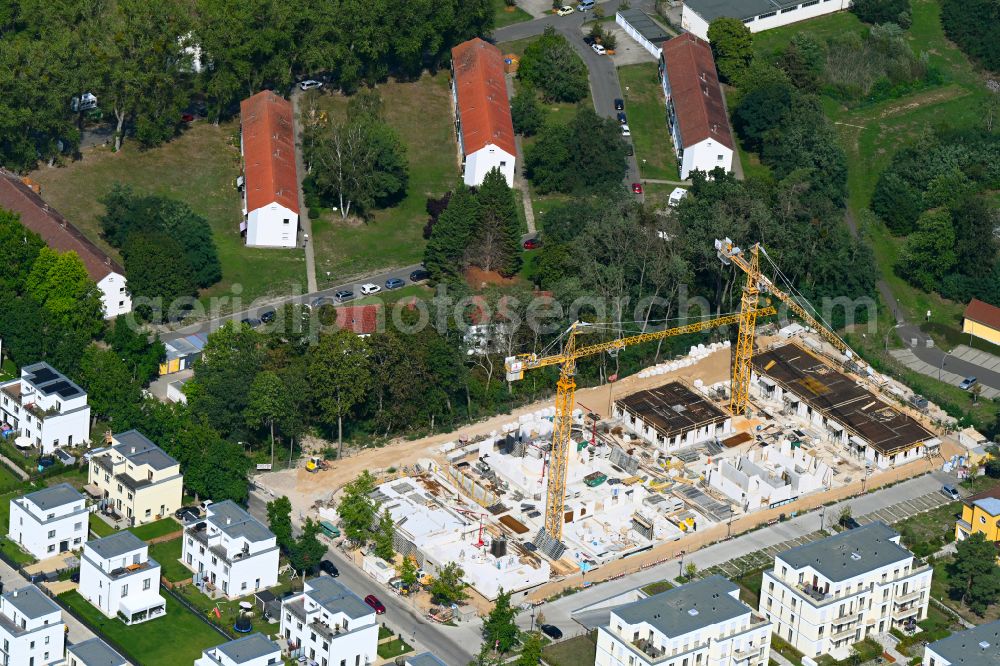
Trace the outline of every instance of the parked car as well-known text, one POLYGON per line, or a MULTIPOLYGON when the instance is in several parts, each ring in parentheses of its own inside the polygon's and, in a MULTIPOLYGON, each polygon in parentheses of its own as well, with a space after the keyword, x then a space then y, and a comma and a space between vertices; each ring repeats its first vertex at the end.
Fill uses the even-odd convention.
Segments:
POLYGON ((634 154, 634 147, 631 143, 627 143, 626 151, 626 155, 629 156, 633 156, 634 154))
POLYGON ((332 577, 339 577, 339 569, 329 560, 325 559, 320 562, 319 568, 322 572, 327 574, 332 577))
POLYGON ((616 111, 620 111, 624 110, 624 103, 623 99, 619 98, 615 98, 617 99, 614 99, 614 107, 616 111))
POLYGON ((429 279, 431 277, 430 272, 424 269, 419 269, 412 271, 409 277, 411 282, 417 282, 429 279))
POLYGON ((594 44, 595 43, 595 39, 589 35, 585 35, 582 40, 589 46, 594 44))
POLYGON ((372 595, 367 595, 364 599, 365 603, 375 610, 376 615, 383 614, 386 612, 386 608, 382 603, 376 596, 372 595))
POLYGON ((961 495, 958 493, 957 489, 953 486, 947 485, 943 485, 941 490, 943 494, 953 501, 957 501, 961 499, 961 495))
POLYGON ((630 129, 628 125, 627 124, 623 124, 622 126, 621 124, 621 132, 623 137, 630 137, 631 135, 630 129))
POLYGON ((562 639, 563 633, 559 628, 553 625, 549 624, 541 624, 540 627, 541 632, 550 638, 554 640, 562 639))
POLYGON ((606 50, 604 46, 600 44, 595 43, 591 45, 592 50, 598 55, 606 55, 606 50))
POLYGON ((578 4, 576 9, 581 12, 588 11, 594 9, 596 2, 595 0, 582 0, 578 4))
POLYGON ((308 90, 315 89, 322 87, 323 83, 319 81, 314 80, 306 80, 299 83, 300 89, 304 91, 308 90))
POLYGON ((261 322, 259 319, 250 317, 244 317, 241 321, 241 323, 245 324, 252 328, 255 328, 261 324, 261 322))
POLYGON ((328 297, 315 297, 311 302, 309 306, 310 310, 318 308, 324 305, 328 305, 333 303, 332 299, 328 297))
POLYGON ((360 287, 360 291, 362 295, 372 295, 380 292, 382 288, 373 283, 366 283, 360 287))
POLYGON ((523 242, 523 248, 526 250, 533 250, 541 247, 542 243, 540 238, 534 237, 536 238, 529 238, 523 242))
POLYGON ((976 384, 978 380, 975 376, 968 376, 959 384, 959 388, 963 390, 968 390, 972 388, 976 384))
POLYGON ((268 324, 274 321, 276 317, 276 312, 273 310, 267 310, 260 315, 260 321, 263 323, 268 324))
POLYGON ((627 124, 627 118, 625 113, 623 112, 618 112, 616 115, 618 122, 623 125, 627 124))
POLYGON ((643 189, 641 183, 636 182, 631 184, 631 188, 633 193, 639 195, 643 194, 643 189))
POLYGON ((186 524, 197 521, 200 517, 200 515, 196 507, 183 507, 175 512, 175 517, 183 523, 186 524))
POLYGON ((389 278, 385 283, 385 287, 387 290, 396 289, 404 286, 405 282, 402 278, 389 278))
POLYGON ((355 294, 349 290, 338 290, 334 295, 335 301, 340 302, 353 299, 355 294))
POLYGON ((555 13, 559 16, 565 16, 573 13, 574 9, 572 6, 566 5, 559 8, 555 13))

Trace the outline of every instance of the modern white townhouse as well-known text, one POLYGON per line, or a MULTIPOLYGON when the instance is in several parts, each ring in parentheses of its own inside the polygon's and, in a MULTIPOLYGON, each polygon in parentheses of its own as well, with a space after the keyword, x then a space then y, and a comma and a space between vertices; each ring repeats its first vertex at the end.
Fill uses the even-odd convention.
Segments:
POLYGON ((787 550, 775 556, 773 569, 763 572, 759 611, 773 623, 774 632, 810 658, 826 654, 840 660, 849 656, 851 646, 871 635, 889 632, 891 628, 905 629, 926 617, 933 569, 919 560, 900 544, 900 535, 883 523, 877 522, 787 550))
POLYGON ((0 599, 0 663, 7 665, 44 666, 63 663, 65 651, 65 625, 62 619, 61 608, 33 584, 4 593, 0 599))
POLYGON ((280 647, 260 633, 255 633, 203 651, 202 657, 194 662, 194 666, 267 666, 273 664, 283 664, 280 647))
POLYGON ((5 430, 15 430, 15 444, 20 448, 37 448, 47 454, 60 447, 86 444, 90 438, 90 408, 87 403, 87 394, 77 385, 44 361, 23 367, 19 378, 0 383, 0 418, 5 430))
POLYGON ((66 666, 129 666, 129 662, 100 638, 96 637, 88 640, 66 646, 66 666))
POLYGON ((609 623, 598 628, 596 666, 750 666, 766 666, 769 660, 771 625, 739 599, 739 586, 720 576, 715 575, 643 599, 611 609, 609 623))
POLYGON ((88 484, 98 498, 102 509, 109 511, 122 518, 131 526, 154 521, 170 515, 180 508, 183 491, 183 479, 178 461, 173 458, 135 429, 111 437, 110 446, 92 452, 88 472, 88 484))
POLYGON ((86 542, 81 559, 79 593, 110 618, 118 617, 127 625, 139 623, 164 615, 166 611, 164 598, 159 594, 161 567, 155 560, 149 558, 147 544, 129 531, 122 531, 103 538, 86 542))
POLYGON ((206 519, 190 526, 185 530, 182 547, 182 563, 196 574, 196 582, 202 579, 215 590, 230 598, 241 597, 276 585, 279 566, 279 551, 274 533, 231 500, 208 505, 206 519))
POLYGON ((81 548, 88 535, 88 513, 84 496, 67 483, 60 483, 10 500, 10 513, 8 538, 40 560, 64 552, 81 548))
POLYGON ((921 666, 995 666, 1000 663, 1000 621, 995 621, 960 632, 926 645, 921 666))
POLYGON ((301 656, 320 666, 362 666, 377 661, 378 627, 374 610, 348 588, 330 576, 321 576, 304 582, 304 591, 283 601, 281 610, 280 631, 286 642, 290 655, 294 658, 301 656))

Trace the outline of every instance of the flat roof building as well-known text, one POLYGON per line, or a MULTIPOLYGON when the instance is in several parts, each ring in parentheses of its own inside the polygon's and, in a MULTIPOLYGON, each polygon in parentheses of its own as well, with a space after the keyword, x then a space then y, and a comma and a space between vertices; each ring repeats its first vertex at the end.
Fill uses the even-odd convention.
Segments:
POLYGON ((100 638, 95 637, 75 644, 66 645, 66 666, 130 666, 129 662, 100 638))
POLYGON ((379 632, 375 611, 351 590, 334 578, 327 575, 305 580, 303 592, 283 599, 281 609, 280 632, 293 659, 304 657, 311 661, 334 666, 342 661, 346 664, 368 664, 378 659, 377 650, 379 632))
POLYGON ((284 664, 279 646, 259 632, 204 650, 201 658, 194 662, 194 666, 268 666, 272 664, 284 664))
POLYGON ((4 592, 0 598, 0 641, 4 664, 17 665, 51 666, 64 663, 66 626, 62 618, 62 609, 35 585, 31 584, 4 592))
POLYGON ((67 483, 60 483, 10 500, 10 512, 8 538, 40 560, 64 552, 81 548, 89 532, 88 513, 84 496, 67 483))
POLYGON ((19 378, 0 383, 0 421, 17 433, 14 444, 20 448, 28 449, 35 447, 46 455, 63 446, 78 446, 87 443, 90 438, 90 409, 86 392, 63 374, 44 361, 23 367, 19 378))
POLYGON ((657 388, 641 391, 614 401, 613 416, 622 420, 626 428, 643 439, 653 444, 663 452, 673 451, 702 441, 714 439, 732 430, 732 417, 719 407, 681 382, 673 381, 657 388))
POLYGON ((703 39, 708 39, 708 29, 711 22, 718 18, 727 17, 741 19, 751 32, 758 32, 794 23, 827 14, 848 9, 851 0, 685 0, 682 11, 681 24, 682 29, 692 33, 703 39))
POLYGON ((945 638, 926 645, 921 666, 995 666, 1000 663, 1000 621, 995 621, 952 634, 945 638))
POLYGON ((672 37, 671 33, 667 32, 664 28, 645 12, 638 8, 618 9, 615 17, 616 23, 654 58, 659 58, 661 45, 672 37))

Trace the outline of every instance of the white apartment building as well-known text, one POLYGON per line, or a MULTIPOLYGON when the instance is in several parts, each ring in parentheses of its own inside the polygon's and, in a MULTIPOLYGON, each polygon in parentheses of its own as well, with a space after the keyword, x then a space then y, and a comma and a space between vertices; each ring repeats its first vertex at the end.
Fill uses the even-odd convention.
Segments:
POLYGON ((655 446, 664 453, 672 452, 701 442, 723 438, 732 432, 732 417, 717 405, 678 380, 658 387, 637 392, 614 401, 612 416, 621 421, 625 429, 655 446))
POLYGON ((20 448, 36 447, 46 454, 61 446, 83 445, 90 440, 90 409, 87 403, 87 394, 77 385, 45 362, 40 362, 22 368, 20 378, 0 383, 0 418, 5 430, 14 430, 16 434, 15 444, 20 448))
POLYGON ((304 582, 304 592, 282 601, 280 632, 287 643, 291 658, 304 657, 320 666, 362 666, 377 661, 378 627, 374 610, 348 588, 332 577, 322 576, 304 582))
POLYGON ((933 643, 926 645, 921 666, 995 666, 1000 663, 1000 620, 959 632, 933 643))
POLYGON ((208 505, 206 519, 185 529, 182 548, 182 563, 195 573, 195 582, 203 581, 229 598, 241 597, 276 585, 279 565, 279 551, 274 533, 231 500, 208 505))
POLYGON ((280 647, 260 633, 255 633, 203 651, 202 656, 194 662, 194 666, 268 666, 272 664, 283 664, 280 647))
POLYGON ((814 18, 819 16, 849 9, 852 0, 686 0, 683 4, 681 23, 682 29, 707 40, 710 23, 718 18, 725 17, 738 18, 754 33, 814 18))
POLYGON ((595 666, 750 666, 766 666, 769 660, 771 624, 756 615, 753 609, 739 600, 739 586, 720 576, 715 575, 612 609, 608 625, 599 627, 595 666))
POLYGON ((95 637, 82 642, 66 646, 66 666, 129 666, 129 662, 100 638, 95 637))
POLYGON ((911 552, 899 544, 900 535, 883 523, 877 522, 782 552, 775 557, 773 570, 764 571, 759 611, 773 623, 774 632, 809 657, 827 654, 839 660, 849 656, 851 646, 870 635, 888 632, 892 628, 901 629, 925 618, 929 602, 932 568, 916 559, 911 552))
POLYGON ((183 479, 178 461, 173 458, 136 430, 131 430, 111 437, 111 446, 91 452, 88 474, 88 491, 98 496, 101 510, 109 511, 126 520, 130 526, 154 521, 170 515, 182 505, 183 479))
POLYGON ((118 617, 128 625, 143 622, 163 615, 166 611, 164 598, 159 594, 161 567, 155 560, 149 558, 147 544, 129 531, 122 531, 103 538, 86 542, 81 559, 79 593, 110 618, 118 617))
POLYGON ((44 666, 63 663, 65 648, 65 625, 62 619, 61 608, 33 584, 4 593, 0 599, 0 663, 7 665, 44 666))
POLYGON ((10 514, 8 538, 40 560, 70 550, 81 548, 88 535, 88 511, 85 505, 85 498, 68 483, 62 483, 57 485, 30 493, 10 500, 10 514))

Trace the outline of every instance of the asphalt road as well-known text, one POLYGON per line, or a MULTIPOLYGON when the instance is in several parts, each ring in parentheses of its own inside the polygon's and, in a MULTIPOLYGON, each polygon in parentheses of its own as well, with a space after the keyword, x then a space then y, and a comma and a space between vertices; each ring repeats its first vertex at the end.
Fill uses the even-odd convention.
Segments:
MULTIPOLYGON (((542 34, 546 28, 552 26, 556 31, 565 36, 584 61, 588 69, 590 86, 595 108, 598 115, 610 118, 615 118, 614 99, 623 97, 617 71, 612 58, 608 56, 598 56, 583 40, 582 24, 592 16, 592 12, 585 13, 575 12, 563 17, 552 15, 542 18, 510 25, 494 31, 494 41, 499 42, 513 41, 542 34)), ((635 156, 628 156, 628 166, 624 181, 627 185, 641 180, 635 156)), ((599 4, 604 10, 605 16, 614 16, 621 0, 611 0, 599 4)), ((652 2, 641 1, 630 3, 635 8, 641 8, 647 11, 652 11, 652 2)))

